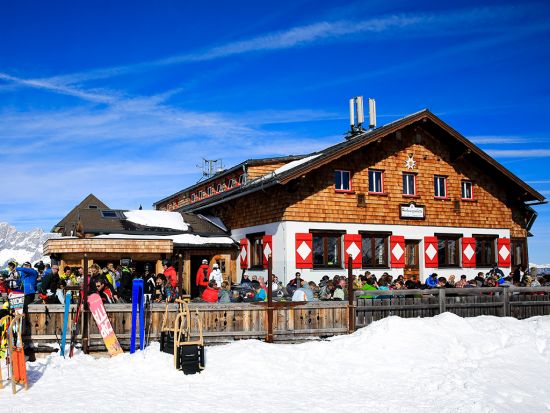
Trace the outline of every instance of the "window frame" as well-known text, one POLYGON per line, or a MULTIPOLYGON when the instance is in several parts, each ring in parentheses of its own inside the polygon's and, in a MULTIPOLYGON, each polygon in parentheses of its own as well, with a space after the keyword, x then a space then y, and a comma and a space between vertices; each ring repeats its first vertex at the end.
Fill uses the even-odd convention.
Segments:
POLYGON ((368 172, 368 194, 372 194, 376 195, 385 194, 384 189, 385 191, 384 184, 384 176, 385 172, 384 170, 376 169, 370 169, 369 167, 368 172), (380 192, 376 191, 371 191, 371 171, 374 175, 376 173, 380 173, 380 183, 381 189, 380 187, 380 192))
POLYGON ((197 198, 197 195, 195 193, 191 193, 190 196, 190 202, 192 203, 196 202, 197 198))
POLYGON ((241 186, 245 185, 247 181, 246 180, 246 174, 244 173, 240 175, 239 174, 238 181, 238 185, 241 186))
POLYGON ((326 230, 309 230, 312 235, 312 261, 313 269, 320 269, 324 270, 331 269, 343 269, 343 262, 342 258, 343 248, 343 236, 346 232, 344 231, 326 230), (337 264, 329 265, 328 260, 328 239, 332 237, 338 237, 338 242, 336 243, 337 251, 337 264), (315 261, 315 249, 314 251, 315 238, 323 238, 323 264, 316 264, 315 261))
POLYGON ((263 270, 263 237, 265 236, 265 232, 258 232, 256 233, 247 234, 246 237, 248 239, 249 247, 248 253, 249 255, 249 270, 263 270))
POLYGON ((334 172, 334 186, 335 192, 340 193, 349 193, 353 192, 352 183, 352 174, 350 170, 336 169, 334 172), (339 188, 336 187, 336 174, 339 173, 340 175, 340 181, 343 187, 344 180, 343 178, 345 173, 349 174, 348 175, 348 185, 349 189, 345 189, 339 188))
POLYGON ((411 172, 402 172, 402 195, 405 197, 417 198, 418 197, 417 188, 417 173, 411 172), (405 193, 405 177, 408 176, 413 176, 414 193, 413 194, 409 194, 405 193))
POLYGON ((213 186, 209 186, 207 190, 207 196, 209 197, 214 195, 214 188, 213 186))
POLYGON ((438 244, 438 268, 461 268, 461 250, 463 234, 434 234, 437 238, 438 244), (448 242, 451 241, 457 242, 456 243, 454 256, 455 264, 450 264, 449 261, 450 256, 448 242), (441 241, 445 241, 445 259, 443 263, 440 257, 440 250, 439 246, 441 241))
POLYGON ((434 199, 449 199, 448 186, 448 176, 442 175, 434 175, 434 199), (436 179, 440 179, 439 178, 444 180, 445 186, 445 194, 444 196, 436 195, 436 179))
POLYGON ((224 187, 223 183, 218 183, 216 187, 216 192, 219 193, 223 192, 224 191, 224 187))
POLYGON ((476 241, 476 267, 481 268, 492 268, 493 265, 498 262, 497 255, 498 239, 498 235, 486 234, 474 234, 473 236, 476 241), (485 254, 484 250, 489 242, 491 243, 492 247, 492 258, 487 263, 485 259, 480 259, 480 257, 484 258, 486 254, 485 254))
POLYGON ((229 189, 233 189, 235 186, 236 188, 237 180, 234 178, 229 178, 227 182, 227 188, 229 189))
POLYGON ((390 245, 390 237, 392 234, 392 232, 380 231, 358 231, 362 238, 361 243, 361 263, 362 269, 386 269, 390 268, 390 261, 389 257, 390 245), (364 258, 363 248, 363 244, 368 238, 371 243, 371 251, 373 251, 373 260, 376 260, 374 252, 376 249, 376 238, 384 238, 383 247, 383 252, 384 262, 381 264, 376 264, 373 262, 367 263, 364 258))
POLYGON ((474 185, 472 181, 470 180, 461 180, 461 200, 468 201, 472 201, 475 199, 474 196, 474 185), (472 195, 468 198, 463 196, 464 194, 463 188, 464 190, 464 184, 470 184, 470 195, 472 195))

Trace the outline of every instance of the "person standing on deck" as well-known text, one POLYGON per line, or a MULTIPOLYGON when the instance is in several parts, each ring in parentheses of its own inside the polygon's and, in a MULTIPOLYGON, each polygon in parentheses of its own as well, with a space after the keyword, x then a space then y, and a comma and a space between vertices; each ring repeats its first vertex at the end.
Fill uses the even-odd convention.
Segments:
POLYGON ((199 295, 202 296, 203 292, 208 285, 210 277, 211 270, 206 259, 203 259, 201 265, 198 270, 196 274, 196 284, 199 288, 199 295))
POLYGON ((171 264, 170 266, 170 261, 166 260, 162 260, 164 261, 162 262, 164 271, 163 274, 166 278, 167 280, 170 284, 174 293, 177 289, 177 273, 175 269, 171 264))
POLYGON ((218 287, 220 287, 221 286, 223 281, 223 277, 218 264, 214 264, 210 273, 209 280, 215 280, 218 287))

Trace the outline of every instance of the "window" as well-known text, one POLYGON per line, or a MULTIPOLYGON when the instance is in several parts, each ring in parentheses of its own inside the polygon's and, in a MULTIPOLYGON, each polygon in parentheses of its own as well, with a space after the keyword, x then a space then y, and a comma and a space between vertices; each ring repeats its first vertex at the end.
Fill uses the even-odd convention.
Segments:
POLYGON ((382 193, 384 192, 383 181, 383 171, 375 170, 369 170, 368 173, 369 189, 369 193, 382 193))
POLYGON ((214 193, 214 189, 213 187, 209 187, 207 191, 208 191, 208 196, 212 196, 214 193))
POLYGON ((403 195, 412 196, 416 196, 416 174, 410 173, 403 173, 403 195))
POLYGON ((117 214, 116 211, 110 210, 102 210, 101 213, 103 218, 117 218, 117 214))
POLYGON ((448 177, 435 175, 434 178, 434 197, 437 198, 447 198, 447 178, 448 177))
POLYGON ((471 181, 461 181, 461 198, 464 200, 472 200, 473 198, 473 185, 471 181))
POLYGON ((223 184, 222 185, 221 183, 217 185, 217 191, 218 193, 223 192, 224 189, 223 184))
POLYGON ((341 245, 342 233, 320 233, 312 233, 313 243, 313 264, 314 268, 342 268, 341 261, 341 245))
POLYGON ((476 242, 476 267, 491 267, 496 261, 496 243, 497 237, 489 235, 474 235, 476 242))
POLYGON ((438 267, 459 267, 459 252, 460 250, 459 245, 460 235, 443 235, 439 234, 441 235, 437 235, 438 239, 438 267))
POLYGON ((335 190, 338 191, 351 191, 351 175, 349 171, 341 170, 336 170, 335 173, 335 190))
POLYGON ((190 202, 194 202, 196 201, 196 197, 195 193, 192 193, 190 196, 190 202))
POLYGON ((200 199, 204 199, 206 196, 206 194, 204 190, 201 190, 199 193, 199 197, 200 199))
POLYGON ((93 204, 89 204, 88 207, 88 209, 98 209, 98 206, 93 204))
POLYGON ((513 270, 517 265, 527 267, 526 251, 526 240, 523 238, 511 238, 511 264, 513 270))
POLYGON ((262 240, 265 233, 260 233, 248 234, 247 237, 249 241, 249 259, 251 269, 263 269, 263 242, 262 240))
POLYGON ((228 189, 231 189, 235 187, 236 185, 236 180, 233 178, 232 178, 228 180, 228 184, 227 185, 228 189))
POLYGON ((388 257, 389 233, 362 233, 362 268, 388 268, 388 257))
POLYGON ((246 174, 241 174, 239 177, 239 185, 245 185, 246 183, 246 174))

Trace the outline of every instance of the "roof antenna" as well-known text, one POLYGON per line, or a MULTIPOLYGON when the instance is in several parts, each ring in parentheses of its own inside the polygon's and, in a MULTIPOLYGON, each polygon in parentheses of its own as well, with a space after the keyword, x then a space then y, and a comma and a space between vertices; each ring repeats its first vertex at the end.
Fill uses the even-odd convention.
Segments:
MULTIPOLYGON (((364 116, 363 97, 361 96, 357 96, 349 99, 350 121, 350 130, 347 135, 346 139, 350 139, 363 131, 364 116)), ((370 104, 370 98, 369 100, 369 106, 370 104)))

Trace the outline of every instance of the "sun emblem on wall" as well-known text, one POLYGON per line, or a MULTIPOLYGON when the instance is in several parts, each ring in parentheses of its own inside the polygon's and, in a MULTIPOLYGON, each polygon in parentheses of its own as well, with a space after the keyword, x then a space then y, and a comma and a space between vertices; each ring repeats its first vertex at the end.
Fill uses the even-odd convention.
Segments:
POLYGON ((414 169, 416 166, 416 162, 413 158, 413 154, 409 154, 408 157, 405 162, 405 167, 410 170, 414 169))

